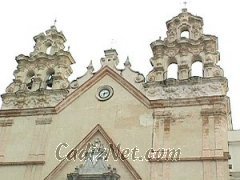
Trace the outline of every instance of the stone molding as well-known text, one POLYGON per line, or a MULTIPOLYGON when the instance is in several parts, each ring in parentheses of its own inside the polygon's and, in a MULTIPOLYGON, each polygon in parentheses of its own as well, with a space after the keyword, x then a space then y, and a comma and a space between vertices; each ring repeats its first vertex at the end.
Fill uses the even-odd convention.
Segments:
MULTIPOLYGON (((150 101, 146 99, 146 101, 142 98, 137 98, 138 100, 144 104, 147 108, 152 109, 159 108, 178 107, 197 106, 202 105, 206 105, 214 103, 221 103, 225 104, 223 103, 230 100, 227 96, 220 96, 222 97, 216 96, 212 96, 214 97, 203 97, 197 98, 181 99, 173 100, 175 99, 163 100, 154 100, 150 101)), ((76 96, 72 96, 68 97, 56 106, 54 107, 39 108, 25 109, 12 109, 0 110, 0 117, 12 117, 29 116, 46 115, 57 114, 61 112, 63 110, 70 104, 78 97, 77 93, 76 96)))
POLYGON ((227 108, 223 106, 224 107, 218 106, 220 107, 216 107, 202 108, 202 109, 200 113, 201 113, 201 116, 227 116, 228 114, 229 113, 227 108))
POLYGON ((35 124, 38 125, 42 125, 51 124, 52 122, 52 118, 50 117, 48 118, 39 118, 35 120, 35 124))
POLYGON ((172 163, 177 162, 181 161, 179 162, 190 161, 228 161, 229 157, 227 156, 218 156, 220 157, 216 156, 218 157, 185 157, 181 158, 178 160, 173 160, 175 161, 163 159, 159 160, 153 159, 149 159, 149 162, 167 162, 172 163))
POLYGON ((15 161, 17 162, 13 161, 12 162, 8 161, 10 162, 0 162, 0 166, 16 166, 25 165, 23 166, 30 165, 44 165, 45 163, 45 161, 15 161))
POLYGON ((0 120, 0 127, 3 127, 12 126, 14 122, 13 119, 2 119, 4 120, 0 120))

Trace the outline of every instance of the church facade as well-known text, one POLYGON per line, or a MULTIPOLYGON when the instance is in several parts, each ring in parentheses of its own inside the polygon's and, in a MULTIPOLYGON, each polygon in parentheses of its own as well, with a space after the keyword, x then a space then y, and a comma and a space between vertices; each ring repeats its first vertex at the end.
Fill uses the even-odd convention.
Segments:
POLYGON ((216 36, 203 34, 203 19, 188 12, 185 8, 181 13, 167 22, 167 37, 163 39, 158 39, 150 44, 153 54, 150 60, 152 69, 146 77, 137 71, 132 70, 130 60, 126 59, 123 70, 117 68, 119 61, 116 49, 104 50, 105 56, 100 60, 102 67, 95 72, 92 63, 87 67, 86 74, 69 83, 68 78, 72 72, 71 65, 75 63, 74 59, 64 45, 66 39, 63 33, 58 31, 54 25, 49 30, 34 37, 35 44, 33 52, 28 56, 22 54, 16 57, 18 65, 14 73, 15 79, 6 89, 6 93, 2 94, 3 103, 0 113, 0 179, 11 180, 37 180, 41 179, 50 180, 88 180, 92 179, 107 180, 184 180, 188 179, 201 180, 229 180, 229 169, 228 130, 232 128, 229 100, 227 95, 228 83, 224 76, 222 68, 217 65, 220 58, 218 50, 218 40, 216 36), (192 76, 192 65, 196 62, 202 62, 202 77, 192 76), (168 66, 176 63, 178 67, 178 79, 168 78, 168 66), (183 37, 182 32, 187 32, 190 37, 183 37))

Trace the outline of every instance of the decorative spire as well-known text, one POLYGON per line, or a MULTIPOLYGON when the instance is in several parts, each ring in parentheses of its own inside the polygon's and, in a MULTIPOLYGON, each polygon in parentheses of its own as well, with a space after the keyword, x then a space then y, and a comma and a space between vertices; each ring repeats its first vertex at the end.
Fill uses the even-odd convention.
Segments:
POLYGON ((127 58, 125 62, 124 61, 124 65, 126 68, 130 68, 131 66, 130 59, 129 61, 129 56, 127 56, 127 58))
POLYGON ((92 73, 94 70, 93 64, 92 63, 92 59, 87 67, 87 71, 92 73))

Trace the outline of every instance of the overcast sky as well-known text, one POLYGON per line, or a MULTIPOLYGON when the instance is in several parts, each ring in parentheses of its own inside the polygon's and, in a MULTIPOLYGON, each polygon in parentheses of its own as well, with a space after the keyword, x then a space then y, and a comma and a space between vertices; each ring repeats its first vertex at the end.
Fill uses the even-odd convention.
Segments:
MULTIPOLYGON (((0 94, 4 93, 7 86, 12 82, 13 76, 13 72, 16 68, 17 64, 15 60, 15 56, 22 54, 28 55, 33 50, 34 42, 32 37, 48 29, 53 24, 55 17, 57 21, 56 25, 58 30, 62 30, 67 39, 66 47, 70 46, 70 51, 76 62, 72 67, 74 72, 70 79, 72 80, 86 72, 86 67, 92 59, 96 71, 100 68, 100 58, 104 56, 103 50, 111 48, 115 48, 119 55, 120 61, 119 68, 123 67, 123 63, 129 55, 133 69, 141 72, 145 75, 151 70, 151 66, 148 60, 152 57, 152 53, 149 44, 160 37, 164 38, 166 35, 166 29, 165 22, 180 13, 183 6, 183 1, 177 0, 92 0, 85 1, 75 0, 14 0, 0 1, 1 39, 0 46, 1 57, 0 62, 0 94)), ((235 130, 240 128, 240 61, 239 56, 240 48, 239 44, 240 40, 240 27, 239 22, 240 12, 240 2, 237 0, 190 0, 187 5, 188 11, 195 15, 201 16, 204 21, 204 33, 219 36, 219 49, 221 57, 219 64, 224 70, 225 74, 229 81, 229 90, 228 95, 231 99, 232 117, 235 130)))

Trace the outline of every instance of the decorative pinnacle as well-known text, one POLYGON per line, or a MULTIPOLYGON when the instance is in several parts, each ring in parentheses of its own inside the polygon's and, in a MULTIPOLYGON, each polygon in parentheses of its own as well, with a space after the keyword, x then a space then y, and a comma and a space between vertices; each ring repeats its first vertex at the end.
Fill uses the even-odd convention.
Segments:
POLYGON ((131 67, 131 65, 128 55, 127 58, 125 62, 124 61, 124 66, 127 67, 131 67))
POLYGON ((183 4, 184 7, 182 8, 182 12, 187 12, 187 1, 184 1, 183 4))
POLYGON ((184 8, 187 8, 187 2, 185 1, 182 3, 184 4, 184 8))
POLYGON ((54 26, 56 26, 57 21, 56 17, 54 21, 54 26))
POLYGON ((88 72, 93 72, 94 70, 93 64, 92 63, 92 59, 87 67, 88 72))

